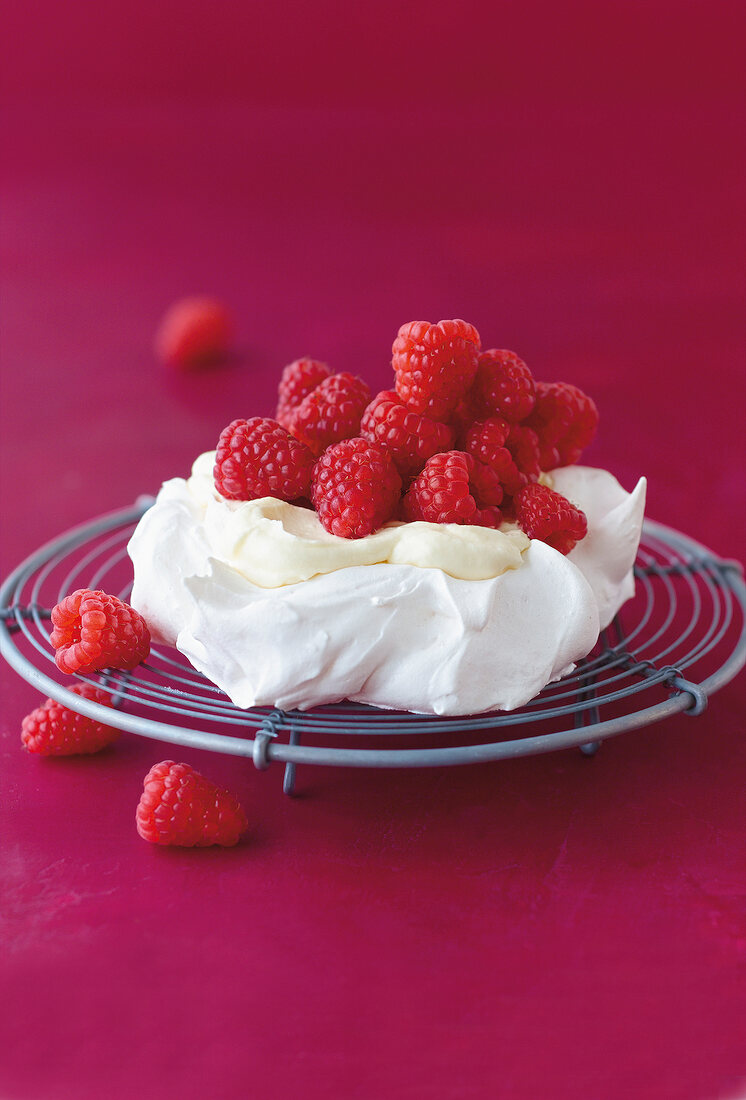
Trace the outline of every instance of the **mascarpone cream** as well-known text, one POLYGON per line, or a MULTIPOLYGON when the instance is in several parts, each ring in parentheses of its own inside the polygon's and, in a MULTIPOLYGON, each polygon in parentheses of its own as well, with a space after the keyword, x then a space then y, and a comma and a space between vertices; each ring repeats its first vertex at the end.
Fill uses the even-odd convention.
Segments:
MULTIPOLYGON (((346 539, 326 532, 314 511, 270 497, 247 501, 226 500, 215 491, 213 479, 214 452, 206 452, 196 460, 185 488, 189 497, 201 511, 201 520, 208 542, 218 558, 260 587, 278 588, 351 567, 385 563, 438 568, 456 578, 475 581, 490 578, 521 565, 521 553, 527 549, 530 540, 518 527, 506 525, 503 531, 452 524, 442 525, 424 522, 390 523, 364 539, 346 539)), ((179 499, 184 491, 184 482, 175 478, 164 485, 159 500, 179 499)))

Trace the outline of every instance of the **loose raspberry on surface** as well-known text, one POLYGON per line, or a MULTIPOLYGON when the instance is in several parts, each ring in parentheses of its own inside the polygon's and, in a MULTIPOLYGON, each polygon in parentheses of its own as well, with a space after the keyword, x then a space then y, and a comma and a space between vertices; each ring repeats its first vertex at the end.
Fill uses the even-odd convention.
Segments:
MULTIPOLYGON (((83 715, 48 697, 45 702, 25 717, 22 722, 21 741, 27 752, 42 756, 61 756, 93 754, 109 746, 119 737, 119 730, 83 715)), ((112 706, 111 694, 90 684, 75 684, 70 690, 81 697, 105 706, 112 706)))
POLYGON ((332 374, 331 370, 327 364, 311 358, 305 357, 296 360, 286 366, 282 373, 278 389, 278 399, 276 417, 277 421, 287 428, 290 422, 292 410, 322 382, 332 374))
POLYGON ((248 825, 246 816, 235 796, 228 791, 217 786, 188 765, 167 760, 155 765, 145 778, 143 791, 136 812, 137 831, 142 838, 154 844, 187 847, 203 847, 213 845, 230 847, 236 844, 248 825))
POLYGON ((390 451, 403 478, 409 478, 420 472, 428 458, 437 453, 450 449, 454 445, 455 431, 451 426, 428 418, 414 412, 406 406, 396 392, 391 390, 380 392, 367 407, 361 420, 360 433, 362 437, 384 443, 390 451))
POLYGON ((537 539, 546 543, 563 554, 568 554, 587 533, 587 520, 584 513, 558 492, 538 483, 532 483, 523 488, 514 499, 517 523, 531 539, 537 539))
POLYGON ((436 325, 423 321, 413 321, 401 327, 392 348, 392 365, 396 375, 395 390, 404 403, 415 412, 435 420, 447 420, 465 396, 475 376, 480 346, 480 337, 474 326, 460 319, 439 321, 436 325))
POLYGON ((51 610, 52 629, 50 641, 56 651, 55 660, 60 671, 70 674, 80 673, 84 674, 108 668, 127 670, 135 667, 148 657, 150 649, 150 632, 144 619, 137 611, 116 597, 99 590, 79 589, 66 597, 51 610))
POLYGON ((511 423, 517 423, 525 419, 533 409, 535 398, 535 387, 532 375, 528 367, 514 352, 504 349, 489 349, 480 355, 471 395, 475 408, 480 419, 499 416, 511 423))
POLYGON ((176 302, 165 314, 157 332, 155 343, 157 357, 165 364, 178 369, 193 369, 211 365, 225 358, 230 350, 234 335, 233 317, 227 307, 217 299, 206 297, 190 297, 176 302))
POLYGON ((577 463, 583 451, 595 437, 599 419, 598 409, 592 399, 577 387, 569 383, 537 383, 535 407, 526 421, 526 425, 535 431, 539 440, 541 469, 546 470, 577 463))
POLYGON ((276 421, 269 418, 254 417, 247 420, 241 419, 233 420, 221 433, 217 446, 213 473, 216 490, 225 498, 235 500, 248 500, 270 497, 289 501, 308 496, 316 457, 307 446, 295 438, 276 421))
POLYGON ((345 538, 356 539, 372 534, 393 516, 399 504, 402 484, 394 459, 384 444, 359 437, 338 442, 329 447, 320 458, 314 471, 312 493, 312 499, 322 525, 329 533, 345 538))
POLYGON ((326 378, 296 406, 287 421, 289 429, 295 437, 305 443, 317 457, 332 444, 358 435, 362 416, 371 398, 370 389, 363 380, 346 371, 326 378))
POLYGON ((463 437, 463 450, 476 460, 492 469, 499 480, 506 494, 512 496, 528 483, 529 478, 519 468, 507 444, 512 427, 501 417, 491 417, 485 420, 473 422, 463 437))
POLYGON ((454 450, 430 457, 422 471, 412 483, 403 501, 403 513, 406 520, 477 525, 496 528, 500 525, 502 518, 500 508, 495 505, 501 498, 500 486, 494 474, 468 454, 454 450))

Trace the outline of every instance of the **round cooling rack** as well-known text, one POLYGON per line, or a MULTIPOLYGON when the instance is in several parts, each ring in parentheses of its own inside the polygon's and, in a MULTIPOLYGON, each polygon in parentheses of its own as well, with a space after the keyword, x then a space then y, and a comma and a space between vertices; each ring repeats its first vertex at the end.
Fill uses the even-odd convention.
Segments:
POLYGON ((113 695, 113 709, 73 694, 60 680, 49 641, 51 607, 76 588, 99 588, 127 600, 133 578, 126 547, 135 525, 153 499, 143 497, 134 507, 95 519, 54 539, 24 561, 0 587, 0 652, 18 673, 44 693, 83 714, 126 731, 167 742, 251 758, 259 770, 276 761, 285 763, 284 790, 292 792, 298 763, 371 767, 412 767, 469 764, 576 747, 591 755, 603 739, 651 724, 681 711, 698 716, 707 705, 708 696, 731 680, 746 663, 746 591, 740 563, 721 559, 696 541, 662 525, 646 520, 635 567, 636 593, 599 640, 595 649, 568 676, 549 686, 521 710, 460 718, 437 718, 344 703, 303 712, 263 708, 241 710, 172 648, 153 646, 148 660, 131 672, 111 671, 78 679, 104 687, 113 695))

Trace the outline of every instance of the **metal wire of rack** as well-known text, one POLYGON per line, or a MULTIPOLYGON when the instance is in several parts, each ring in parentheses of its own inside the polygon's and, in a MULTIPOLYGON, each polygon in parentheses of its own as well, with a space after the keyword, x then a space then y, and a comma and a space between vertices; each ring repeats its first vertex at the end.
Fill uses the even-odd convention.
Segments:
POLYGON ((113 709, 75 695, 59 681, 49 638, 50 608, 76 587, 102 588, 127 600, 133 582, 126 544, 151 498, 141 498, 134 507, 102 516, 57 537, 30 556, 0 585, 0 653, 20 675, 47 695, 88 716, 130 732, 162 741, 251 758, 260 771, 275 761, 285 763, 284 790, 292 794, 297 764, 395 768, 470 764, 578 747, 591 756, 604 739, 660 721, 678 712, 701 715, 711 694, 731 680, 746 663, 746 588, 740 563, 722 559, 694 540, 660 524, 646 520, 635 567, 637 593, 601 637, 596 647, 569 675, 549 686, 521 710, 468 717, 438 718, 342 703, 303 712, 260 707, 242 711, 170 647, 153 646, 148 661, 131 672, 112 671, 80 679, 105 687, 113 695, 113 709))

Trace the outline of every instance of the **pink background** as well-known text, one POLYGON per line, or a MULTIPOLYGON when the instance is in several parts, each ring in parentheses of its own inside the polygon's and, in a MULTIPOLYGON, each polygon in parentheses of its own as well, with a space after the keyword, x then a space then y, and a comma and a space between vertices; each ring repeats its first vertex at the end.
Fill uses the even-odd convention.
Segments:
MULTIPOLYGON (((541 378, 571 380, 595 395, 603 423, 587 461, 610 468, 626 487, 649 476, 649 515, 743 561, 745 460, 742 5, 736 3, 414 4, 144 4, 19 4, 5 17, 0 485, 0 575, 66 527, 130 503, 188 467, 233 417, 272 412, 278 371, 292 358, 309 353, 384 386, 395 329, 411 318, 467 317, 488 344, 515 348, 541 378), (240 354, 226 369, 176 377, 153 361, 151 342, 161 313, 177 296, 203 291, 223 296, 238 315, 240 354)), ((744 1084, 744 679, 718 692, 702 719, 684 717, 608 742, 592 762, 573 752, 473 768, 403 773, 300 769, 298 800, 282 797, 280 768, 259 775, 250 764, 124 735, 114 750, 88 760, 36 760, 20 752, 20 718, 38 702, 33 688, 1 667, 0 791, 0 1096, 28 1100, 233 1097, 642 1097, 690 1100, 736 1096, 744 1084), (153 850, 135 835, 133 815, 147 768, 175 753, 238 793, 253 823, 247 842, 231 852, 153 850)))

